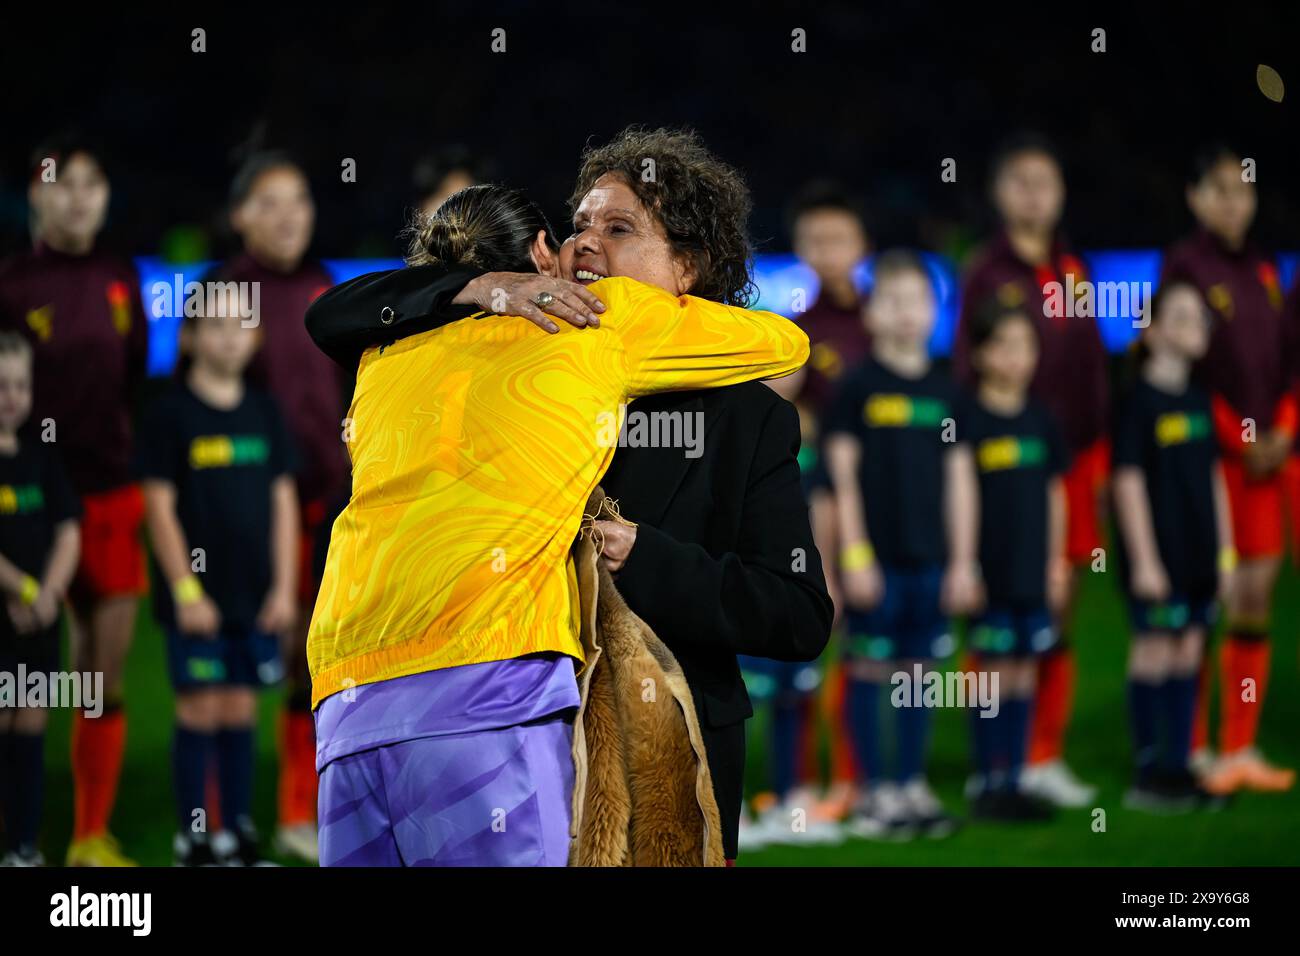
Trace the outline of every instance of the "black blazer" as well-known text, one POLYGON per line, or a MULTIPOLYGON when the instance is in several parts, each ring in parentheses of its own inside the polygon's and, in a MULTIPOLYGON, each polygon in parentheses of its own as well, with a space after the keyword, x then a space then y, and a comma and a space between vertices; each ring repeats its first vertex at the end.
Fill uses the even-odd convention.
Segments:
MULTIPOLYGON (((725 388, 663 394, 636 400, 630 411, 703 414, 703 454, 692 460, 682 448, 620 447, 601 483, 608 495, 618 500, 623 515, 638 524, 636 543, 616 580, 627 603, 673 651, 683 667, 699 715, 722 821, 725 856, 736 857, 745 752, 744 722, 753 712, 737 662, 738 653, 791 661, 813 661, 827 645, 833 613, 818 553, 814 546, 796 458, 800 442, 798 417, 792 406, 759 381, 725 388)), ((450 300, 477 271, 426 266, 360 277, 324 293, 307 311, 308 330, 320 348, 352 368, 364 348, 452 321, 472 310, 449 306, 450 300)))

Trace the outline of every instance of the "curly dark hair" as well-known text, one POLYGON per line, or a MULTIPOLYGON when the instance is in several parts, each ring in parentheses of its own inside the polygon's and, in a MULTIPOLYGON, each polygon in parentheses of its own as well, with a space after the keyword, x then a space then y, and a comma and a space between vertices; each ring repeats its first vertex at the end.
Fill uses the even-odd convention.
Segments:
POLYGON ((730 305, 747 307, 757 291, 752 279, 753 251, 746 228, 753 203, 741 173, 710 152, 693 129, 648 129, 632 125, 604 146, 586 148, 569 206, 573 213, 598 179, 609 173, 619 176, 663 226, 672 250, 690 262, 697 276, 690 294, 730 305), (647 169, 653 169, 653 177, 645 177, 647 169))

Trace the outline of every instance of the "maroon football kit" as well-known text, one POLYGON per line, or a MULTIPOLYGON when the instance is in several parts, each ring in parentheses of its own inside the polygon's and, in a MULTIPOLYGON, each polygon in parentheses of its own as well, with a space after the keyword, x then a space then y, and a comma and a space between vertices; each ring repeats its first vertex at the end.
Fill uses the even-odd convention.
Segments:
POLYGON ((846 307, 833 302, 824 292, 805 313, 796 317, 800 326, 809 337, 810 351, 805 382, 798 399, 820 417, 825 411, 839 379, 862 364, 869 352, 870 343, 862 315, 863 300, 846 307))
POLYGON ((144 506, 138 488, 130 480, 132 406, 146 369, 147 333, 137 274, 131 262, 96 250, 86 255, 68 255, 41 244, 33 251, 17 255, 0 266, 0 326, 24 334, 33 346, 33 406, 26 430, 34 441, 53 437, 74 486, 83 499, 82 554, 73 593, 93 600, 118 595, 141 595, 147 588, 147 575, 139 532, 144 506))
MULTIPOLYGON (((1300 410, 1300 275, 1296 276, 1284 307, 1286 342, 1285 367, 1293 403, 1300 410)), ((1284 470, 1283 479, 1289 522, 1293 560, 1300 562, 1300 429, 1297 429, 1297 435, 1284 470)))
POLYGON ((1271 260, 1250 244, 1237 251, 1230 250, 1204 229, 1198 231, 1169 250, 1162 269, 1162 282, 1182 278, 1199 288, 1215 317, 1209 350, 1197 369, 1198 377, 1213 397, 1216 430, 1223 455, 1223 471, 1231 500, 1236 548, 1244 558, 1277 555, 1283 550, 1282 476, 1251 477, 1246 473, 1242 457, 1249 441, 1276 426, 1293 434, 1296 429, 1296 400, 1289 388, 1293 373, 1286 368, 1288 338, 1283 310, 1284 300, 1276 267, 1271 260))
POLYGON ((23 333, 34 348, 32 424, 39 426, 46 417, 55 421, 58 446, 76 490, 83 494, 113 489, 129 482, 131 400, 145 373, 147 335, 137 273, 129 261, 94 251, 86 256, 65 255, 42 245, 32 252, 20 254, 0 265, 0 322, 6 328, 23 333))
POLYGON ((972 316, 989 301, 1025 309, 1039 331, 1040 356, 1031 391, 1055 417, 1071 456, 1071 466, 1065 477, 1069 519, 1067 553, 1073 562, 1089 561, 1102 542, 1096 499, 1109 471, 1109 393, 1106 352, 1095 317, 1067 313, 1047 315, 1048 285, 1058 281, 1064 289, 1070 275, 1076 288, 1088 278, 1084 265, 1059 239, 1054 243, 1049 263, 1036 266, 1019 258, 1004 232, 977 252, 964 282, 960 319, 954 344, 954 371, 961 384, 973 384, 968 333, 972 316))

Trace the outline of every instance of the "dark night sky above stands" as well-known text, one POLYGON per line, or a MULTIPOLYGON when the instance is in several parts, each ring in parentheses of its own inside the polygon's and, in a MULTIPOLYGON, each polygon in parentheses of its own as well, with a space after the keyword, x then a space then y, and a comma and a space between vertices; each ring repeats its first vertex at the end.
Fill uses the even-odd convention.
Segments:
POLYGON ((1061 147, 1071 191, 1065 226, 1080 247, 1163 246, 1190 228, 1181 182, 1194 145, 1223 137, 1257 159, 1261 206, 1256 235, 1268 244, 1295 248, 1300 211, 1297 111, 1300 107, 1300 6, 1293 3, 1213 5, 1214 19, 1132 5, 1102 14, 1044 4, 1019 18, 984 5, 822 3, 807 12, 688 21, 659 3, 638 11, 616 4, 461 3, 321 5, 310 16, 275 10, 239 16, 224 7, 182 5, 151 18, 116 5, 44 15, 24 35, 15 23, 0 42, 6 136, 0 155, 0 253, 25 246, 25 163, 40 137, 75 122, 93 130, 109 145, 114 191, 109 244, 134 253, 154 251, 167 227, 183 223, 211 226, 223 203, 236 149, 264 121, 266 145, 289 147, 306 161, 319 201, 318 255, 394 254, 414 158, 437 143, 460 140, 496 157, 501 178, 531 188, 558 221, 586 138, 605 139, 630 122, 695 125, 716 150, 746 171, 756 196, 754 231, 763 250, 788 249, 782 210, 793 186, 816 175, 847 180, 863 198, 878 241, 952 249, 989 227, 984 188, 988 151, 1005 133, 1023 126, 1045 130, 1061 147), (1270 103, 1255 86, 1258 63, 1275 66, 1290 88, 1283 104, 1270 103), (206 27, 208 53, 190 53, 190 29, 206 27), (340 183, 342 158, 358 160, 358 184, 340 183), (942 158, 958 159, 958 184, 940 182, 942 158), (790 53, 790 30, 808 30, 808 53, 790 53), (1108 53, 1089 52, 1092 28, 1106 28, 1108 53), (490 53, 490 32, 506 28, 508 53, 490 53))

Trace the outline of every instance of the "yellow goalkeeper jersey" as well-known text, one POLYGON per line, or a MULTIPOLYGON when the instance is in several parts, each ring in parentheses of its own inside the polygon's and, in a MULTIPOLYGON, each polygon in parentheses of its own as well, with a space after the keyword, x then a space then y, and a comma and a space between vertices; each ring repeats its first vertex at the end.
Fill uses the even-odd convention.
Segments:
POLYGON ((723 386, 795 372, 808 358, 808 338, 794 323, 771 313, 734 308, 615 277, 597 282, 592 289, 607 306, 598 329, 575 329, 561 322, 558 334, 548 334, 521 318, 493 316, 463 320, 364 353, 344 432, 352 462, 352 498, 332 528, 328 557, 310 628, 308 646, 314 705, 343 688, 437 669, 557 650, 581 660, 576 579, 569 556, 586 501, 613 458, 627 401, 656 392, 723 386))

